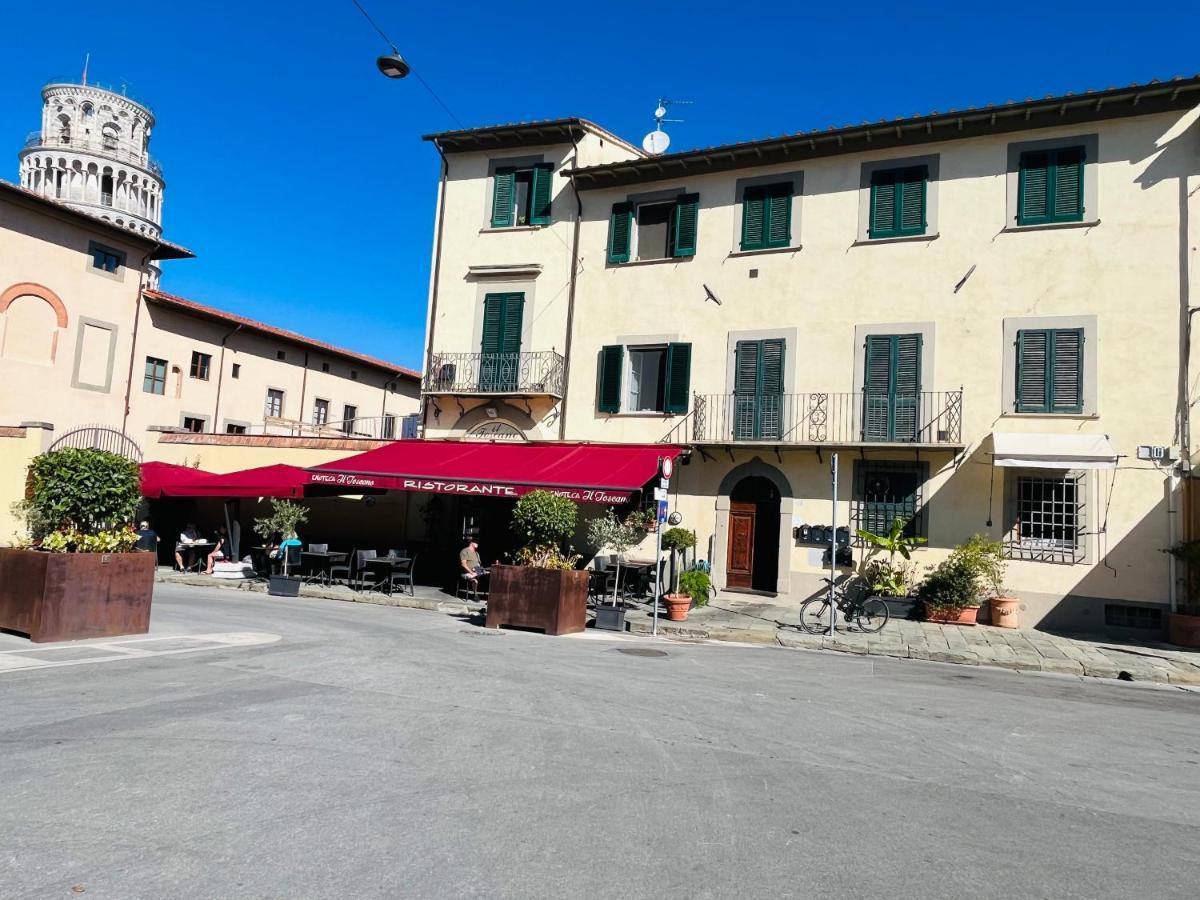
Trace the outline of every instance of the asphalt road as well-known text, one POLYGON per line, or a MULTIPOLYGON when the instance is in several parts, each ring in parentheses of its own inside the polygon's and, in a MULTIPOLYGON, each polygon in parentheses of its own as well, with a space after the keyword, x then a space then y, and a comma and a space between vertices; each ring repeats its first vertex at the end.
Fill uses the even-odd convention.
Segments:
MULTIPOLYGON (((286 601, 234 592, 159 586, 152 630, 159 635, 253 631, 282 635, 269 645, 0 673, 0 896, 7 898, 739 897, 1195 898, 1200 890, 1200 694, 1173 689, 781 649, 494 633, 441 614, 319 600, 286 601)), ((0 651, 26 645, 5 637, 0 651)))

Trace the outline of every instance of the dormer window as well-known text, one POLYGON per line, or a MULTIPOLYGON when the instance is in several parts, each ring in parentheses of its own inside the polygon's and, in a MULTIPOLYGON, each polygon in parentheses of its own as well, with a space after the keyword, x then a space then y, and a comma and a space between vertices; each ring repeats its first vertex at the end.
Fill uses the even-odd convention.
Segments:
POLYGON ((547 225, 551 223, 551 179, 553 175, 553 166, 548 163, 524 167, 498 167, 493 177, 493 204, 491 228, 503 228, 516 226, 547 225))

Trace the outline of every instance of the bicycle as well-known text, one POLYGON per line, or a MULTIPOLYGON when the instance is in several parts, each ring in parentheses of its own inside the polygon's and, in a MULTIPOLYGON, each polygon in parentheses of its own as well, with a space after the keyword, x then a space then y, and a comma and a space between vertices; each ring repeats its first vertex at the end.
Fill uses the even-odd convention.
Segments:
POLYGON ((888 623, 889 610, 883 601, 875 597, 860 599, 851 598, 843 589, 826 577, 824 581, 830 585, 830 590, 822 595, 805 600, 800 609, 800 629, 811 634, 822 634, 830 631, 830 595, 845 621, 854 621, 860 630, 866 633, 878 633, 888 623))

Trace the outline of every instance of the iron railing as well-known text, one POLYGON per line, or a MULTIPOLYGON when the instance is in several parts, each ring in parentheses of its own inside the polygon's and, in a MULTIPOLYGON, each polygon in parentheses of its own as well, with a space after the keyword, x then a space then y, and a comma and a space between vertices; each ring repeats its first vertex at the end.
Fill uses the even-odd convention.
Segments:
POLYGON ((433 356, 429 370, 424 376, 422 389, 424 393, 469 395, 484 394, 517 394, 562 396, 565 361, 561 355, 553 351, 509 353, 440 353, 433 356))
POLYGON ((61 148, 98 153, 105 156, 115 157, 146 169, 161 178, 162 174, 162 167, 154 158, 127 142, 118 140, 115 148, 101 137, 81 136, 73 132, 69 135, 55 134, 47 134, 39 131, 30 133, 24 143, 24 149, 49 148, 61 148))
POLYGON ((260 424, 249 426, 240 434, 299 437, 347 438, 378 440, 404 440, 419 438, 419 414, 389 415, 371 417, 358 417, 342 421, 319 424, 277 417, 268 417, 260 424))
POLYGON ((139 463, 143 460, 143 451, 136 442, 122 431, 102 425, 86 425, 67 431, 54 440, 48 449, 51 451, 70 448, 75 449, 96 449, 120 455, 139 463))
POLYGON ((692 411, 663 440, 672 443, 730 443, 757 442, 779 444, 858 444, 867 443, 956 444, 961 441, 962 390, 894 395, 879 395, 862 392, 814 392, 770 395, 694 394, 692 411))

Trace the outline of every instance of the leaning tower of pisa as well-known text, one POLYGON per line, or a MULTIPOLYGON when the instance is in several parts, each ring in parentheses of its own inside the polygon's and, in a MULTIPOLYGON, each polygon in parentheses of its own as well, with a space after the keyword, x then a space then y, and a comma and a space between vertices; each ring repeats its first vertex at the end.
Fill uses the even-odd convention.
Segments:
POLYGON ((22 187, 153 238, 160 234, 164 183, 160 167, 149 155, 149 143, 155 120, 150 109, 114 91, 87 84, 52 83, 42 89, 43 106, 41 130, 30 135, 19 155, 22 187))

